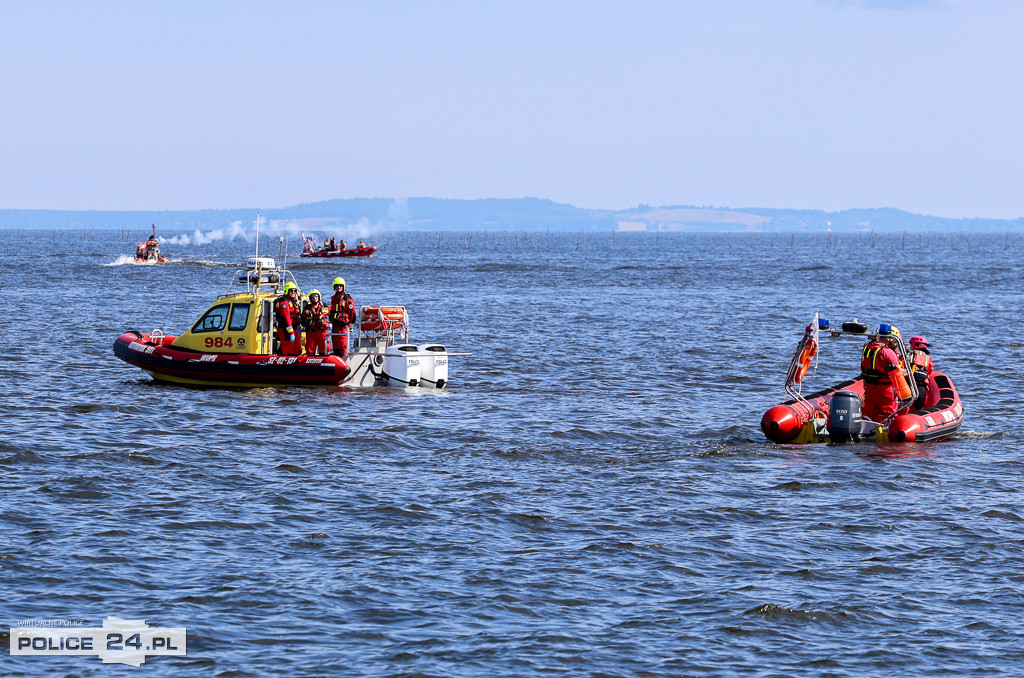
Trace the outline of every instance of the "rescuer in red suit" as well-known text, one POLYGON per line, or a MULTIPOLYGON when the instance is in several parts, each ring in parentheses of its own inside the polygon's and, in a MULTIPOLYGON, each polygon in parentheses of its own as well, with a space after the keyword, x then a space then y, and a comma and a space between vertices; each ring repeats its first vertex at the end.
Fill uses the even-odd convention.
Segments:
POLYGON ((933 369, 933 362, 930 356, 929 344, 925 336, 915 336, 910 339, 911 356, 911 370, 918 387, 919 395, 914 404, 915 409, 922 409, 926 402, 930 379, 933 369))
POLYGON ((277 336, 280 342, 280 355, 298 355, 302 354, 300 319, 300 314, 298 302, 298 289, 294 282, 287 282, 284 286, 284 294, 274 302, 275 319, 277 324, 277 336))
POLYGON ((898 410, 899 404, 891 376, 901 370, 901 360, 891 346, 895 343, 895 336, 900 336, 898 328, 882 325, 872 340, 865 344, 862 350, 861 370, 864 383, 864 393, 862 413, 863 417, 879 423, 898 410))
POLYGON ((356 311, 353 298, 345 292, 346 284, 344 278, 336 277, 333 282, 335 292, 331 299, 329 315, 332 328, 331 338, 334 355, 347 356, 349 326, 356 321, 356 311))
POLYGON ((309 303, 303 314, 303 324, 306 330, 305 337, 305 352, 310 355, 328 355, 328 332, 330 325, 328 308, 322 302, 319 290, 313 289, 308 293, 309 303))

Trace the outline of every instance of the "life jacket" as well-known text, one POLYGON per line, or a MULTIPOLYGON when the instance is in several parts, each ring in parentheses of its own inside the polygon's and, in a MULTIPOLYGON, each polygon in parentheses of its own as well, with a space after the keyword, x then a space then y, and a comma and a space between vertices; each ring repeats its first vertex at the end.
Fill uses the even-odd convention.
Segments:
POLYGON ((930 375, 933 369, 933 364, 932 360, 926 351, 918 349, 912 352, 911 371, 915 373, 919 371, 924 371, 925 373, 930 375))
POLYGON ((861 370, 864 382, 868 384, 891 384, 890 373, 899 370, 899 360, 895 353, 885 343, 872 341, 865 344, 862 350, 861 370))
POLYGON ((314 330, 325 330, 330 326, 328 308, 321 302, 309 305, 303 315, 303 319, 309 329, 314 330))
POLYGON ((346 292, 337 292, 331 297, 331 302, 329 316, 330 320, 333 324, 342 326, 352 324, 355 320, 355 308, 353 298, 346 292))

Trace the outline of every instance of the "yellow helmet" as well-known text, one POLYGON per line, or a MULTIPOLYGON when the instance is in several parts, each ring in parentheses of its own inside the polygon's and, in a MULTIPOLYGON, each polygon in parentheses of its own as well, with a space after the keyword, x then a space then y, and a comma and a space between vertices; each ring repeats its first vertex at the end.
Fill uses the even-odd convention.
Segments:
POLYGON ((344 279, 340 277, 336 277, 333 282, 333 286, 341 285, 341 286, 345 287, 346 283, 344 279))
POLYGON ((314 288, 315 289, 311 289, 308 293, 308 295, 311 299, 312 295, 321 296, 321 294, 319 290, 314 288))
POLYGON ((289 281, 284 284, 283 290, 285 294, 289 294, 290 290, 294 289, 298 291, 297 285, 293 282, 289 281))

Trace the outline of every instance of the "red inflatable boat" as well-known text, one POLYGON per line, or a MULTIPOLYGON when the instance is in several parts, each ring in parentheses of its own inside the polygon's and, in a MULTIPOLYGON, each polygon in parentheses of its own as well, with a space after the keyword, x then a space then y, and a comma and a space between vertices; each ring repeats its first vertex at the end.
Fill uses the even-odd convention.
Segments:
POLYGON ((299 254, 300 258, 328 259, 337 258, 364 257, 370 257, 378 248, 375 246, 366 245, 361 242, 359 247, 351 248, 345 248, 327 249, 327 247, 319 248, 313 238, 302 235, 303 247, 303 251, 299 254))
POLYGON ((327 259, 334 258, 365 257, 370 257, 377 250, 377 246, 364 246, 366 247, 351 248, 343 250, 323 250, 305 251, 298 255, 302 258, 323 258, 327 259))
MULTIPOLYGON (((863 342, 869 338, 866 326, 856 321, 843 324, 842 329, 831 329, 827 320, 819 320, 816 315, 797 347, 787 375, 786 390, 791 398, 769 409, 761 418, 761 429, 769 440, 779 443, 841 442, 862 440, 919 442, 940 440, 955 434, 963 423, 964 409, 951 379, 942 372, 932 371, 927 381, 927 392, 919 399, 918 386, 913 378, 907 380, 911 394, 899 400, 899 409, 894 415, 879 423, 861 418, 860 409, 864 391, 864 382, 860 376, 808 395, 801 395, 802 382, 817 354, 819 334, 831 337, 850 336, 863 342)), ((906 366, 911 364, 909 353, 898 335, 893 337, 897 352, 906 366)))

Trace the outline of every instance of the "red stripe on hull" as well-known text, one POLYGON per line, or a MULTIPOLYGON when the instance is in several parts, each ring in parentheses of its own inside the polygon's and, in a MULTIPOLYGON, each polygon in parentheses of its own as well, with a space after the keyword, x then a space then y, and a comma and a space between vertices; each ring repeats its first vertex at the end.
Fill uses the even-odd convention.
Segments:
POLYGON ((113 346, 115 355, 126 362, 149 372, 156 378, 163 376, 169 380, 221 385, 312 386, 338 386, 348 376, 350 369, 346 362, 338 356, 280 356, 240 354, 207 353, 178 349, 169 345, 175 337, 164 337, 161 341, 151 340, 150 335, 128 332, 117 338, 113 346))
MULTIPOLYGON (((888 428, 889 441, 927 441, 940 440, 954 434, 962 426, 964 411, 957 392, 948 376, 940 372, 933 372, 929 384, 929 391, 925 407, 920 410, 912 411, 909 407, 893 419, 888 428)), ((762 417, 761 428, 766 437, 773 442, 788 443, 796 439, 803 426, 819 412, 828 418, 830 401, 833 393, 839 390, 852 391, 863 397, 864 387, 861 377, 854 379, 806 396, 807 403, 799 401, 787 401, 768 410, 762 417)))

